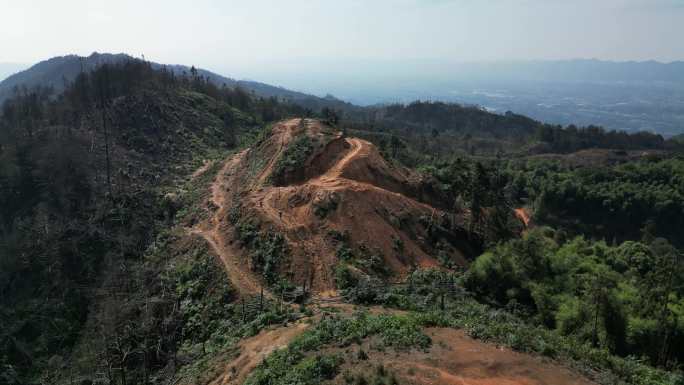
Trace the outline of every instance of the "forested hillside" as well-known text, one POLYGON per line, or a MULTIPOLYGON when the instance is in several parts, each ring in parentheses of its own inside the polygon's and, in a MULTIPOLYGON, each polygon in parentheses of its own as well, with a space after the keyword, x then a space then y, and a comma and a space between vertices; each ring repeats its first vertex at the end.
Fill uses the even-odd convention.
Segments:
MULTIPOLYGON (((55 57, 36 64, 28 69, 12 75, 5 79, 0 81, 0 103, 13 96, 17 88, 25 87, 31 89, 37 87, 49 88, 60 94, 80 73, 93 71, 103 64, 113 65, 136 60, 140 60, 123 53, 119 54, 101 53, 95 52, 86 57, 75 55, 70 55, 55 57)), ((255 81, 234 79, 203 69, 192 66, 149 62, 152 69, 165 71, 180 77, 200 77, 205 81, 219 87, 241 88, 247 93, 263 98, 275 98, 297 104, 306 108, 317 111, 325 107, 347 110, 355 108, 350 104, 334 98, 323 98, 255 81)))
POLYGON ((148 248, 171 221, 177 207, 176 184, 202 161, 221 154, 253 136, 261 125, 289 114, 302 114, 302 108, 278 103, 275 99, 253 98, 239 89, 219 88, 199 77, 180 77, 168 72, 153 70, 147 62, 125 61, 79 74, 62 94, 56 95, 44 88, 23 89, 13 98, 4 103, 0 123, 0 322, 0 383, 36 380, 51 358, 67 356, 96 308, 102 306, 102 298, 109 296, 107 285, 116 271, 133 273, 142 268, 141 259, 148 248))
POLYGON ((217 381, 224 384, 432 383, 436 374, 497 381, 553 378, 569 384, 681 384, 684 278, 681 262, 684 172, 680 140, 647 133, 627 134, 594 127, 553 127, 513 113, 493 114, 479 108, 432 102, 347 109, 286 102, 277 97, 259 97, 238 86, 219 86, 195 70, 185 75, 135 59, 79 71, 61 93, 47 87, 20 87, 3 103, 0 127, 0 383, 196 384, 217 381), (499 369, 490 372, 492 356, 499 369))
POLYGON ((435 186, 454 201, 454 212, 466 212, 471 227, 482 233, 489 249, 476 259, 463 277, 464 286, 483 302, 518 315, 529 322, 579 340, 619 356, 642 357, 653 365, 676 369, 682 353, 678 340, 683 336, 680 311, 684 278, 681 261, 683 200, 682 159, 677 145, 649 134, 606 133, 597 129, 575 130, 536 125, 537 131, 527 131, 534 142, 547 136, 546 144, 559 143, 550 136, 579 140, 579 148, 591 149, 565 153, 546 145, 546 155, 529 155, 524 152, 500 152, 495 156, 469 156, 461 151, 455 154, 432 152, 430 156, 420 156, 420 149, 426 142, 438 149, 445 145, 438 141, 442 134, 435 134, 425 142, 415 141, 410 131, 395 131, 385 128, 382 134, 368 133, 396 162, 418 165, 422 172, 433 177, 435 186), (514 227, 501 219, 500 212, 516 208, 528 228, 520 238, 510 232, 514 227))
POLYGON ((424 153, 447 157, 456 150, 466 155, 494 155, 498 153, 521 153, 525 154, 542 153, 567 153, 590 148, 606 148, 627 150, 634 149, 669 149, 682 146, 674 140, 666 140, 660 135, 644 132, 630 134, 619 131, 609 131, 597 126, 578 127, 571 125, 567 127, 545 124, 509 111, 504 114, 492 113, 476 106, 468 106, 452 103, 417 101, 406 105, 400 104, 368 108, 344 113, 345 126, 364 132, 370 131, 375 134, 388 134, 401 137, 413 143, 416 150, 424 153))
POLYGON ((665 237, 679 247, 684 246, 681 230, 684 207, 684 159, 680 157, 666 157, 657 156, 610 166, 593 166, 579 167, 566 164, 562 161, 534 160, 511 164, 513 183, 518 199, 527 201, 534 210, 537 221, 568 229, 573 234, 583 234, 588 237, 603 239, 614 243, 626 240, 657 237, 665 237))

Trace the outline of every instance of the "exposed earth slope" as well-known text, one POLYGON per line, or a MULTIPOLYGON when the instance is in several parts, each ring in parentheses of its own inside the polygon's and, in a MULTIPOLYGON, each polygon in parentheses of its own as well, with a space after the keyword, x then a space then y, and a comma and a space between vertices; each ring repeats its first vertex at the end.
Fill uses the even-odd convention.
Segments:
MULTIPOLYGON (((467 336, 463 331, 447 328, 435 328, 426 330, 432 341, 432 347, 427 351, 416 350, 393 352, 372 352, 372 342, 350 349, 350 357, 341 370, 353 373, 373 373, 380 364, 397 378, 399 384, 434 385, 589 385, 593 383, 580 375, 555 363, 547 362, 539 358, 475 340, 467 336), (368 360, 354 359, 358 350, 368 351, 368 360)), ((337 378, 333 384, 344 384, 343 378, 337 378)))
MULTIPOLYGON (((387 279, 399 279, 412 269, 438 266, 436 245, 458 264, 463 265, 474 250, 462 225, 462 219, 437 208, 439 200, 414 173, 385 161, 373 144, 357 138, 349 138, 316 120, 291 119, 275 125, 260 143, 228 160, 214 186, 214 205, 218 208, 210 223, 201 224, 204 233, 211 229, 210 242, 220 248, 234 248, 234 242, 240 238, 240 229, 247 223, 282 235, 287 243, 288 257, 279 268, 279 272, 294 284, 309 287, 315 292, 335 290, 334 269, 343 258, 365 273, 381 272, 387 279), (440 235, 436 228, 450 230, 440 235), (341 256, 341 250, 347 250, 349 255, 341 256)), ((230 253, 236 259, 232 263, 246 267, 244 258, 230 253)))
MULTIPOLYGON (((256 145, 226 159, 211 187, 211 197, 207 205, 213 213, 207 220, 194 226, 190 231, 204 237, 220 257, 232 282, 242 295, 255 295, 267 284, 250 254, 249 241, 245 241, 245 227, 255 228, 263 232, 281 234, 286 244, 287 258, 278 266, 278 273, 297 285, 310 287, 314 294, 322 297, 336 292, 335 265, 348 264, 359 274, 378 275, 388 280, 401 280, 414 268, 440 268, 441 264, 433 255, 445 252, 456 264, 465 265, 474 251, 462 218, 446 213, 438 195, 414 172, 387 162, 373 144, 357 138, 350 138, 319 121, 306 119, 291 119, 273 125, 256 145), (373 259, 382 267, 374 271, 373 259)), ((352 347, 329 347, 322 351, 344 357, 340 372, 361 376, 375 372, 377 367, 383 367, 402 383, 433 384, 585 384, 591 383, 562 366, 475 340, 458 330, 437 328, 427 330, 432 342, 429 350, 407 350, 389 351, 374 349, 378 342, 371 338, 352 347)), ((326 314, 325 308, 334 307, 337 314, 347 317, 356 315, 354 306, 334 303, 320 303, 312 315, 289 326, 277 326, 241 341, 233 358, 217 364, 215 384, 241 384, 272 353, 285 347, 326 314)), ((344 383, 345 377, 338 374, 331 383, 344 383)), ((372 312, 404 313, 376 308, 372 312)))

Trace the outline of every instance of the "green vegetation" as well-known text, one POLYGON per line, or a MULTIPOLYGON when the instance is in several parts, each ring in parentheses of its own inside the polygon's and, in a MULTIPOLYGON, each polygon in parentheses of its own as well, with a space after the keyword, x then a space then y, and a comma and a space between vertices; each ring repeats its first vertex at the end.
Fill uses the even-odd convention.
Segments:
MULTIPOLYGON (((389 278, 391 272, 386 265, 381 250, 375 247, 370 247, 364 243, 359 243, 354 245, 350 242, 348 233, 341 233, 331 229, 328 233, 332 243, 337 247, 336 254, 339 262, 335 269, 335 277, 338 288, 343 289, 356 285, 362 277, 378 276, 384 278, 389 278)), ((404 245, 399 241, 394 244, 403 246, 404 245)))
POLYGON ((235 302, 236 294, 228 281, 220 261, 210 252, 206 243, 198 237, 190 237, 181 225, 201 214, 209 187, 219 167, 211 167, 202 176, 185 184, 176 202, 180 207, 171 228, 161 231, 141 259, 115 265, 104 270, 105 282, 100 289, 104 299, 95 303, 89 315, 89 321, 81 331, 82 338, 73 349, 70 371, 66 372, 50 363, 44 372, 43 379, 56 382, 74 377, 92 380, 95 367, 113 383, 144 383, 156 378, 168 380, 173 376, 193 383, 207 376, 206 369, 211 366, 214 359, 229 354, 239 339, 256 334, 263 327, 291 319, 289 312, 264 299, 259 312, 246 312, 242 304, 235 302), (180 373, 164 371, 171 361, 177 363, 180 373))
POLYGON ((637 161, 608 167, 583 167, 573 168, 557 163, 533 161, 511 166, 513 183, 518 199, 526 199, 534 205, 538 220, 577 233, 585 234, 589 237, 621 240, 638 239, 643 235, 650 237, 658 236, 665 237, 678 246, 682 246, 681 229, 684 225, 684 158, 670 158, 637 161))
POLYGON ((472 337, 485 341, 504 345, 519 351, 538 354, 558 360, 573 367, 602 384, 679 384, 684 378, 678 374, 653 368, 633 356, 621 357, 612 353, 606 345, 595 346, 576 334, 565 334, 558 330, 553 330, 529 318, 529 314, 510 306, 510 311, 499 309, 495 306, 480 303, 469 295, 460 287, 458 275, 435 270, 415 271, 408 279, 409 284, 396 286, 360 282, 356 287, 347 289, 345 294, 351 299, 361 303, 379 304, 411 311, 408 316, 414 322, 421 327, 450 327, 464 330, 472 337), (453 289, 447 289, 453 281, 453 289))
POLYGON ((111 373, 111 367, 120 367, 116 374, 120 381, 148 381, 153 372, 166 364, 176 351, 175 316, 166 298, 159 302, 159 277, 170 257, 148 262, 149 251, 161 247, 160 240, 173 232, 168 230, 179 214, 191 223, 205 213, 187 203, 203 194, 194 189, 190 198, 175 188, 204 159, 216 159, 238 144, 249 142, 264 122, 304 112, 301 108, 268 99, 253 98, 243 90, 217 87, 195 74, 185 77, 152 69, 148 62, 132 61, 102 66, 90 73, 82 73, 58 96, 45 89, 17 89, 15 96, 3 104, 0 119, 0 325, 0 382, 14 384, 43 381, 54 382, 67 368, 84 373, 111 373), (124 379, 127 368, 136 374, 124 379), (168 317, 169 323, 161 323, 162 316, 168 317))
POLYGON ((323 219, 330 213, 334 212, 337 208, 339 204, 340 198, 339 194, 332 193, 328 195, 317 201, 314 201, 313 205, 314 207, 314 214, 321 219, 323 219))
POLYGON ((303 168, 305 162, 312 153, 314 148, 314 145, 311 138, 307 135, 303 133, 295 138, 287 147, 280 156, 273 168, 271 176, 272 182, 277 185, 284 183, 287 176, 303 168))
MULTIPOLYGON (((349 371, 342 373, 345 384, 367 385, 369 384, 376 385, 398 385, 399 383, 396 377, 385 368, 383 364, 378 364, 375 368, 374 372, 370 373, 358 373, 354 374, 349 371)), ((359 353, 364 354, 363 350, 359 350, 359 353)), ((363 360, 368 359, 367 355, 363 360)))
POLYGON ((511 154, 533 152, 565 153, 590 148, 639 149, 682 149, 681 143, 675 140, 665 140, 660 135, 644 132, 629 134, 618 131, 608 131, 596 126, 578 127, 572 125, 564 127, 541 123, 529 118, 509 111, 503 114, 494 114, 478 107, 439 102, 417 101, 406 105, 400 104, 367 108, 348 112, 344 117, 343 124, 351 129, 354 136, 361 136, 374 142, 388 155, 411 167, 415 167, 424 162, 451 157, 455 152, 461 155, 480 155, 491 156, 501 153, 511 154))
MULTIPOLYGON (((510 176, 505 172, 497 161, 481 161, 458 157, 448 162, 438 162, 420 167, 420 172, 432 178, 431 189, 435 191, 438 198, 445 203, 445 209, 457 215, 466 217, 468 236, 473 244, 479 243, 483 246, 491 245, 514 236, 519 229, 519 223, 512 213, 514 203, 510 191, 510 176)), ((436 244, 441 234, 446 233, 442 227, 430 225, 430 232, 431 238, 436 244)))
POLYGON ((534 326, 507 312, 495 309, 466 298, 448 303, 445 312, 435 311, 420 313, 421 322, 426 325, 457 328, 465 330, 471 337, 504 345, 519 351, 539 354, 571 365, 603 384, 623 383, 644 385, 649 384, 679 384, 683 380, 680 375, 652 368, 631 357, 623 358, 613 355, 605 349, 595 348, 570 336, 565 336, 540 326, 534 326))
MULTIPOLYGON (((681 150, 681 138, 666 140, 656 134, 608 132, 593 126, 584 128, 551 126, 514 114, 494 115, 477 108, 440 103, 417 103, 349 110, 342 120, 335 110, 321 111, 326 120, 376 142, 389 161, 418 168, 425 177, 416 196, 448 213, 440 218, 389 218, 398 228, 421 224, 427 231, 425 242, 445 267, 454 268, 448 246, 460 242, 472 248, 467 253, 479 256, 464 275, 439 271, 415 271, 404 286, 387 285, 391 275, 375 245, 350 244, 347 234, 330 231, 340 263, 335 268, 335 281, 347 299, 357 303, 384 305, 416 312, 405 315, 368 315, 324 318, 284 350, 274 353, 249 377, 248 384, 314 384, 337 376, 343 357, 319 352, 329 347, 357 344, 369 337, 392 349, 430 348, 430 341, 421 329, 432 326, 462 328, 472 336, 567 362, 605 384, 684 384, 678 370, 684 356, 684 284, 680 248, 684 246, 684 159, 666 154, 616 165, 580 167, 544 159, 502 158, 550 151, 560 153, 596 148, 681 150), (534 210, 534 223, 557 228, 536 228, 521 236, 522 227, 511 210, 524 205, 534 210)), ((293 115, 308 115, 311 111, 271 98, 257 98, 239 88, 218 87, 193 71, 188 77, 153 69, 149 63, 132 60, 79 75, 59 96, 46 89, 17 89, 14 97, 3 104, 0 126, 0 384, 92 382, 96 373, 111 384, 162 383, 175 377, 194 383, 206 380, 214 360, 231 355, 237 341, 270 325, 294 320, 290 311, 259 300, 259 312, 247 312, 205 242, 185 232, 213 210, 205 205, 209 185, 221 166, 216 162, 192 182, 182 183, 202 161, 220 159, 236 147, 265 143, 270 131, 267 123, 293 115)), ((295 289, 281 274, 290 254, 284 236, 245 216, 238 201, 229 214, 239 241, 250 251, 251 265, 277 293, 295 289)), ((305 162, 324 142, 304 134, 294 138, 275 163, 271 182, 281 185, 306 175, 305 162)), ((338 208, 339 196, 331 196, 315 204, 315 213, 322 221, 338 208)), ((405 251, 401 238, 394 238, 391 251, 401 256, 405 251)), ((266 165, 257 156, 249 165, 251 176, 266 165)), ((372 381, 397 382, 380 368, 372 381)))
POLYGON ((229 215, 229 219, 234 226, 237 238, 243 246, 249 250, 251 259, 251 265, 253 269, 261 273, 267 283, 271 285, 280 284, 285 284, 279 275, 279 268, 287 259, 289 255, 289 251, 283 235, 271 229, 265 231, 261 230, 260 225, 251 219, 243 216, 241 205, 235 204, 231 209, 229 215))
POLYGON ((374 336, 378 336, 383 346, 399 349, 428 348, 431 342, 428 336, 424 334, 418 317, 393 315, 371 315, 364 312, 349 318, 334 316, 323 319, 289 344, 287 348, 277 351, 271 355, 259 366, 252 373, 244 385, 309 384, 318 384, 324 380, 334 378, 338 373, 337 367, 341 364, 340 358, 334 355, 320 355, 315 352, 326 346, 347 346, 354 343, 359 344, 365 339, 374 336))
POLYGON ((177 299, 181 305, 180 309, 183 325, 183 340, 186 345, 181 348, 189 351, 196 349, 192 344, 201 343, 201 351, 212 351, 226 345, 226 339, 235 328, 233 323, 236 319, 237 308, 231 304, 236 296, 225 276, 224 272, 214 256, 210 254, 207 245, 200 240, 198 245, 193 246, 184 256, 184 260, 180 261, 171 272, 171 278, 175 287, 177 299))
POLYGON ((454 213, 466 207, 470 229, 483 234, 489 249, 473 263, 465 281, 466 287, 487 303, 514 312, 533 324, 543 326, 621 357, 635 356, 653 365, 673 369, 681 359, 680 339, 681 263, 679 259, 682 238, 680 233, 684 190, 682 160, 676 157, 653 157, 615 165, 582 167, 544 160, 521 161, 496 159, 475 161, 462 159, 425 166, 421 170, 437 180, 435 186, 454 202, 454 213), (532 207, 536 224, 550 224, 559 230, 536 230, 517 240, 512 220, 492 221, 497 207, 503 212, 526 202, 532 207), (487 214, 481 223, 475 216, 472 207, 484 207, 487 214), (502 192, 501 199, 497 199, 497 191, 502 192), (507 234, 496 229, 514 231, 507 234), (585 237, 574 238, 579 233, 585 237))
POLYGON ((611 248, 603 242, 591 242, 579 237, 565 243, 558 244, 553 240, 556 233, 539 229, 527 234, 524 238, 501 244, 478 258, 471 267, 465 281, 466 287, 486 299, 527 315, 534 323, 542 325, 622 356, 631 355, 647 357, 652 364, 667 365, 681 360, 684 353, 680 348, 684 334, 681 321, 683 316, 684 300, 681 288, 684 278, 679 260, 679 252, 663 239, 656 239, 649 244, 629 241, 611 248))
MULTIPOLYGON (((448 162, 429 162, 420 169, 435 180, 432 184, 446 202, 452 202, 451 211, 465 216, 470 231, 483 236, 487 251, 474 261, 463 282, 478 300, 513 314, 523 322, 549 333, 550 338, 568 338, 574 347, 563 353, 565 358, 581 361, 587 349, 594 349, 605 357, 596 359, 601 367, 624 381, 638 383, 664 374, 647 366, 633 366, 633 360, 674 371, 682 360, 681 340, 682 274, 679 249, 682 239, 680 232, 684 189, 681 158, 669 157, 647 159, 610 166, 574 167, 563 163, 540 160, 467 159, 457 158, 448 162), (535 223, 554 225, 558 230, 540 229, 530 232, 521 239, 517 237, 520 227, 512 217, 502 215, 526 203, 533 207, 535 223), (613 246, 594 239, 607 239, 613 246)), ((360 303, 384 303, 407 307, 406 297, 379 291, 371 281, 344 279, 352 285, 345 291, 349 298, 360 303)), ((546 354, 542 348, 530 348, 530 340, 519 346, 546 354)))
POLYGON ((263 298, 263 309, 259 312, 245 312, 242 303, 234 301, 235 295, 228 281, 224 270, 216 257, 207 253, 206 243, 202 241, 202 246, 197 246, 182 255, 185 260, 181 261, 170 271, 171 285, 175 286, 176 294, 175 300, 180 304, 180 320, 181 334, 177 355, 188 357, 192 363, 182 369, 178 377, 190 382, 196 382, 206 375, 205 371, 214 359, 232 350, 234 344, 242 338, 255 335, 264 327, 289 321, 292 316, 287 308, 282 308, 263 298))
MULTIPOLYGON (((288 347, 271 355, 256 369, 248 380, 247 384, 280 384, 296 378, 305 383, 316 383, 337 376, 341 357, 319 352, 330 346, 343 347, 353 344, 359 344, 369 337, 377 336, 381 339, 378 348, 393 347, 397 349, 430 348, 430 339, 420 331, 426 327, 450 327, 464 330, 474 338, 507 346, 519 351, 541 355, 566 363, 602 384, 680 384, 684 379, 678 374, 655 369, 634 356, 621 357, 611 352, 605 341, 615 341, 607 338, 605 332, 601 332, 600 343, 596 345, 582 335, 549 329, 543 322, 536 322, 522 306, 509 305, 509 312, 479 302, 459 289, 459 275, 435 270, 415 271, 408 280, 409 284, 397 286, 364 283, 360 281, 345 291, 350 298, 362 298, 364 303, 382 304, 411 311, 406 315, 370 315, 362 313, 350 318, 339 316, 324 319, 291 343, 288 347), (452 289, 446 289, 444 283, 452 285, 452 289)), ((475 273, 470 272, 465 282, 472 282, 475 273)), ((349 373, 343 374, 353 382, 356 377, 349 373)), ((362 350, 358 355, 366 355, 362 350)), ((605 325, 602 318, 600 325, 605 325)))

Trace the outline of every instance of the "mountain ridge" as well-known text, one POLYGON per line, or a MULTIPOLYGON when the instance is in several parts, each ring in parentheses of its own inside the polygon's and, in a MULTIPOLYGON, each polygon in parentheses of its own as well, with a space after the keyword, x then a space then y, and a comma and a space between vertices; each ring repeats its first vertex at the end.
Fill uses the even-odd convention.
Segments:
MULTIPOLYGON (((91 71, 103 64, 113 64, 130 60, 143 60, 124 53, 102 53, 94 52, 87 57, 73 54, 58 56, 38 62, 27 69, 9 76, 0 82, 0 103, 12 96, 16 87, 26 86, 28 88, 33 88, 39 86, 52 88, 58 93, 64 90, 67 83, 73 81, 80 72, 91 71)), ((221 75, 201 68, 196 68, 197 74, 204 77, 217 86, 240 87, 249 91, 260 97, 268 98, 273 97, 294 102, 312 110, 319 110, 325 107, 331 107, 345 109, 353 106, 331 96, 320 97, 252 80, 239 80, 221 75)), ((150 62, 153 69, 166 68, 176 75, 189 74, 194 66, 175 64, 165 64, 150 62)))

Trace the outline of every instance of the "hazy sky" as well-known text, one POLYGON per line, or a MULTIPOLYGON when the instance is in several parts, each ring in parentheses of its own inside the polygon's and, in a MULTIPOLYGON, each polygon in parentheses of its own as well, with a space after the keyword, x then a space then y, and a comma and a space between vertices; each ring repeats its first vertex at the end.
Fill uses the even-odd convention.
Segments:
POLYGON ((124 52, 158 62, 192 64, 238 77, 256 77, 284 70, 295 71, 299 65, 308 70, 324 64, 344 67, 346 63, 410 61, 429 59, 456 61, 477 61, 538 59, 596 58, 614 60, 654 60, 667 61, 684 59, 684 0, 320 0, 239 0, 0 0, 0 62, 32 63, 49 57, 71 53, 86 55, 92 52, 124 52))

